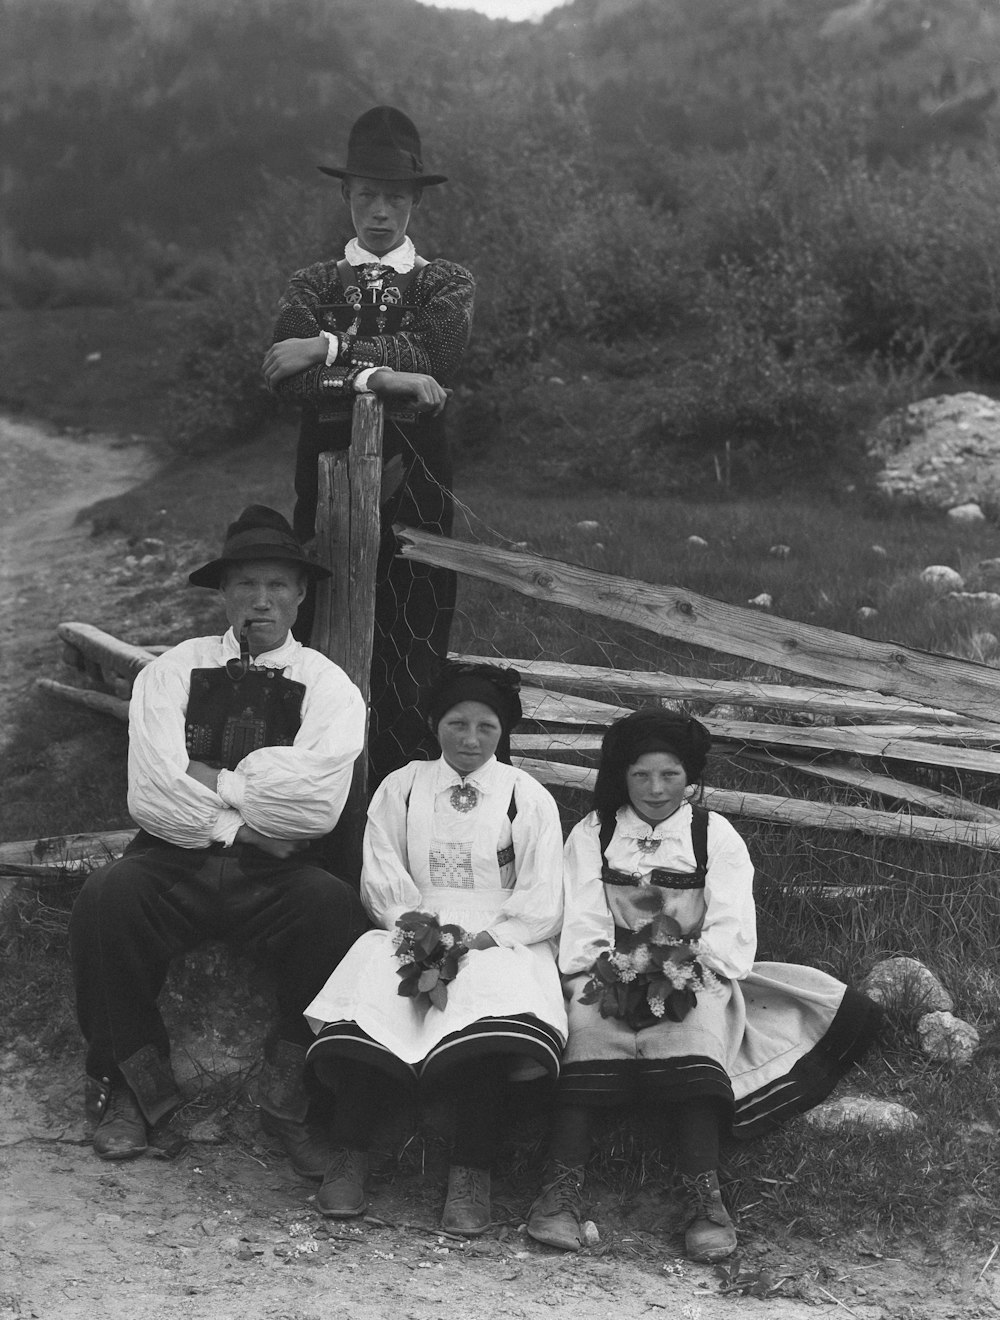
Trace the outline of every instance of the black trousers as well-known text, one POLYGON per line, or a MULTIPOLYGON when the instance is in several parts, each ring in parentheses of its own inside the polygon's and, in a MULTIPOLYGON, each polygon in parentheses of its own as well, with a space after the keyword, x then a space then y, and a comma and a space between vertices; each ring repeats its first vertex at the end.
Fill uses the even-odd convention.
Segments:
POLYGON ((313 1039, 302 1013, 353 942, 370 925, 356 890, 313 863, 294 857, 279 861, 252 847, 181 849, 140 832, 122 858, 88 877, 70 915, 70 943, 79 1023, 87 1044, 87 1074, 121 1081, 118 1065, 149 1045, 165 1060, 169 1055, 169 1040, 156 1002, 172 959, 217 938, 251 954, 274 974, 278 1014, 275 1033, 280 1039, 305 1046, 313 1039))

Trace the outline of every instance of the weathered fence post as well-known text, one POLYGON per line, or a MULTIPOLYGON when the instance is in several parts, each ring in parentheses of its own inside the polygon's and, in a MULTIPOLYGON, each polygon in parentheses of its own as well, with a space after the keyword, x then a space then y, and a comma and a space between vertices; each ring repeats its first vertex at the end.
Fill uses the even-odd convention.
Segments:
MULTIPOLYGON (((319 456, 319 491, 317 513, 317 557, 333 571, 333 578, 318 585, 311 644, 343 668, 368 701, 374 620, 375 578, 380 536, 379 512, 382 463, 383 406, 375 394, 360 394, 354 404, 350 449, 324 453, 319 456)), ((351 792, 337 834, 353 866, 359 866, 367 800, 367 747, 356 763, 351 792)))

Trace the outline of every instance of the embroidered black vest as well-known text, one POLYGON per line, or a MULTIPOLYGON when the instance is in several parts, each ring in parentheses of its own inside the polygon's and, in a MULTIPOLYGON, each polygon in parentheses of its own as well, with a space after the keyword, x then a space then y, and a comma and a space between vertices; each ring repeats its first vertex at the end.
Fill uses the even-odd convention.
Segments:
POLYGON ((185 715, 186 744, 189 757, 215 767, 232 770, 251 752, 263 747, 291 745, 301 725, 301 709, 306 690, 305 684, 285 678, 279 669, 250 667, 248 654, 243 651, 239 660, 231 659, 225 666, 192 670, 189 698, 185 715))
MULTIPOLYGON (((699 805, 692 804, 691 837, 696 863, 695 871, 686 873, 673 871, 665 868, 654 868, 649 874, 649 884, 661 888, 684 889, 704 888, 707 871, 707 834, 709 813, 707 809, 699 805)), ((599 837, 602 865, 602 882, 608 885, 637 886, 639 882, 636 876, 610 868, 606 858, 606 851, 613 837, 617 822, 613 819, 609 822, 601 821, 599 837)))

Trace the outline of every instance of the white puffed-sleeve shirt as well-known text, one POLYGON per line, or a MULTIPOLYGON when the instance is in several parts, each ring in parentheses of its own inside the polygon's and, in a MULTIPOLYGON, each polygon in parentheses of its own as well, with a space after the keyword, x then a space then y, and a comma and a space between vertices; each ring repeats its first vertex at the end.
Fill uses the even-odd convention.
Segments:
POLYGON ((243 823, 271 838, 306 840, 323 836, 336 825, 350 789, 353 764, 364 746, 365 704, 357 687, 334 662, 288 635, 280 647, 255 657, 254 666, 280 669, 285 677, 305 685, 300 727, 291 746, 261 748, 247 755, 233 771, 221 770, 215 792, 186 773, 189 758, 184 731, 192 669, 219 667, 239 656, 239 643, 231 628, 224 636, 189 639, 154 660, 135 679, 129 713, 128 802, 130 814, 148 833, 181 847, 200 848, 216 842, 230 845, 243 823))
POLYGON ((390 931, 401 914, 430 904, 476 931, 486 930, 501 947, 532 945, 556 935, 562 915, 562 836, 556 804, 550 794, 528 774, 493 759, 464 779, 441 758, 433 762, 413 762, 388 776, 378 788, 370 804, 364 842, 362 897, 375 923, 390 931), (463 784, 472 787, 480 798, 475 811, 460 813, 451 805, 452 791, 463 784), (497 854, 511 845, 515 860, 500 866, 497 854), (516 796, 516 812, 512 822, 507 815, 512 796, 516 796))

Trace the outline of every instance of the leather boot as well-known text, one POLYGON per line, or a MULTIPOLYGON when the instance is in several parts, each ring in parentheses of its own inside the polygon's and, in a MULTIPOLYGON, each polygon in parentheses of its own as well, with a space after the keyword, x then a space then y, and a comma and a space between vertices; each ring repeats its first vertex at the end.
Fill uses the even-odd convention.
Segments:
POLYGON ((126 1160, 140 1157, 147 1149, 147 1125, 137 1102, 130 1089, 121 1083, 112 1087, 106 1083, 88 1079, 87 1102, 88 1112, 98 1119, 93 1135, 93 1148, 98 1157, 104 1160, 126 1160))
POLYGON ((463 1166, 452 1165, 449 1170, 448 1188, 441 1224, 443 1230, 468 1236, 476 1236, 482 1233, 489 1227, 491 1220, 491 1171, 463 1166))
POLYGON ((316 1199, 316 1206, 325 1217, 346 1218, 359 1216, 369 1207, 365 1191, 365 1183, 368 1167, 368 1156, 366 1152, 340 1148, 334 1152, 316 1199))
POLYGON ((685 1241, 686 1254, 691 1260, 709 1263, 719 1261, 729 1256, 736 1250, 737 1238, 733 1222, 723 1204, 716 1171, 709 1171, 693 1176, 681 1175, 680 1181, 687 1195, 685 1241))
POLYGON ((323 1179, 333 1155, 327 1135, 322 1125, 308 1119, 309 1101, 303 1072, 306 1056, 306 1049, 278 1039, 266 1047, 257 1093, 261 1126, 264 1132, 279 1142, 289 1158, 293 1168, 301 1176, 315 1180, 323 1179))
POLYGON ((544 1171, 542 1191, 531 1206, 526 1226, 528 1234, 537 1241, 564 1250, 578 1251, 583 1244, 582 1219, 582 1190, 584 1171, 580 1166, 572 1167, 559 1163, 547 1165, 544 1171))
POLYGON ((160 1055, 156 1047, 152 1044, 143 1047, 118 1065, 121 1074, 139 1106, 149 1126, 153 1127, 165 1120, 182 1105, 183 1100, 172 1072, 169 1059, 160 1055))

